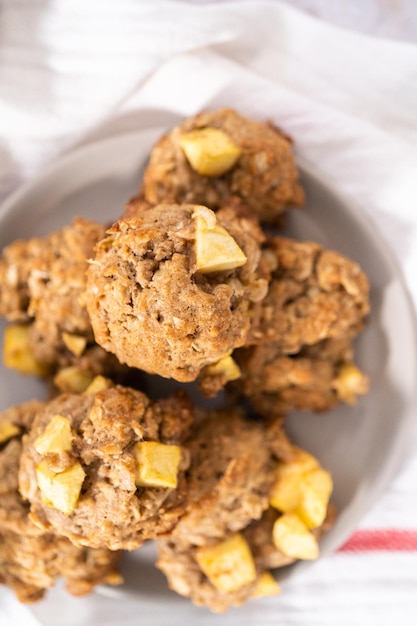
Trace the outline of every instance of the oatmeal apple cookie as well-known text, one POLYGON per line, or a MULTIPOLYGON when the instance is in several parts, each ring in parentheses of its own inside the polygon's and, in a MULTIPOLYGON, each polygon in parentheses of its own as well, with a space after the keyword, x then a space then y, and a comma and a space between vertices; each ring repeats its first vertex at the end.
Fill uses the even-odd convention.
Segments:
POLYGON ((276 267, 272 272, 268 293, 255 309, 246 347, 237 350, 232 354, 241 375, 231 385, 249 398, 256 412, 263 415, 283 414, 295 409, 321 411, 330 409, 341 401, 353 404, 357 396, 368 393, 368 379, 354 363, 354 340, 365 324, 369 309, 369 285, 366 276, 357 264, 340 254, 309 241, 297 241, 282 237, 275 237, 268 240, 266 253, 275 257, 276 267))
POLYGON ((246 418, 241 410, 236 407, 200 415, 194 426, 188 445, 191 455, 191 462, 188 474, 189 503, 186 512, 168 535, 157 540, 158 558, 157 565, 167 577, 169 586, 178 593, 192 599, 194 603, 208 606, 215 611, 225 610, 228 606, 242 604, 254 590, 254 582, 257 577, 250 552, 239 532, 255 519, 259 519, 268 507, 270 491, 275 479, 276 453, 291 457, 292 450, 283 430, 281 421, 277 420, 269 427, 246 418), (196 559, 197 552, 213 545, 222 545, 225 539, 232 538, 231 550, 243 551, 249 558, 250 577, 226 593, 217 590, 203 573, 196 559))
POLYGON ((98 583, 119 584, 123 581, 117 569, 120 554, 102 548, 96 549, 75 547, 67 538, 38 529, 30 520, 29 507, 18 491, 18 470, 22 446, 21 441, 22 437, 30 428, 36 414, 44 408, 43 402, 31 401, 0 413, 0 582, 10 587, 21 602, 33 602, 42 598, 46 590, 52 587, 57 579, 61 577, 65 579, 67 590, 74 595, 83 595, 91 592, 98 583))
POLYGON ((181 394, 152 403, 143 393, 127 387, 102 385, 100 390, 94 388, 82 394, 62 394, 51 401, 37 415, 29 435, 25 437, 19 477, 20 491, 31 504, 31 520, 44 531, 53 531, 66 536, 77 546, 107 547, 113 550, 138 548, 146 539, 153 538, 171 529, 184 511, 187 498, 184 471, 188 463, 188 455, 181 442, 187 435, 193 416, 189 401, 181 394))
POLYGON ((232 209, 224 209, 215 214, 205 207, 192 205, 159 205, 130 218, 121 219, 107 231, 107 236, 97 244, 95 256, 89 267, 85 300, 97 343, 106 350, 114 353, 120 362, 147 372, 183 382, 195 380, 204 366, 217 362, 237 347, 245 344, 250 325, 250 316, 253 305, 266 295, 267 279, 260 268, 262 233, 255 220, 237 215, 232 209))
POLYGON ((0 315, 12 323, 5 331, 3 357, 6 365, 28 374, 43 375, 54 374, 58 369, 76 365, 80 370, 93 374, 118 372, 119 367, 115 358, 96 345, 87 311, 79 299, 85 288, 87 261, 92 254, 94 246, 104 235, 105 230, 103 226, 94 222, 78 218, 72 224, 43 237, 15 241, 4 249, 0 262, 0 315))
POLYGON ((186 120, 160 139, 153 148, 144 176, 142 190, 145 200, 152 204, 165 203, 184 203, 201 204, 216 209, 228 203, 232 197, 238 196, 253 215, 266 222, 275 222, 290 205, 302 205, 305 195, 300 184, 290 139, 271 124, 248 119, 232 109, 223 109, 212 112, 204 112, 186 120))
POLYGON ((368 379, 354 364, 354 340, 365 324, 369 310, 369 285, 365 275, 357 264, 337 252, 326 250, 318 244, 308 241, 297 241, 282 237, 269 238, 262 252, 262 262, 265 274, 271 276, 267 296, 253 308, 246 346, 237 349, 225 359, 214 366, 205 367, 200 376, 200 385, 205 395, 213 395, 226 386, 249 396, 257 412, 265 415, 286 413, 294 409, 322 411, 331 408, 341 401, 353 404, 357 395, 366 394, 368 390, 368 379))
POLYGON ((260 517, 268 505, 269 492, 274 479, 274 470, 277 458, 289 459, 292 455, 292 447, 288 441, 282 426, 282 420, 278 418, 267 424, 248 419, 239 407, 231 407, 221 410, 204 414, 197 419, 187 446, 191 455, 191 461, 188 473, 188 494, 189 500, 186 512, 169 534, 176 542, 186 545, 204 545, 211 541, 220 539, 229 533, 236 532, 247 526, 249 522, 260 517))
POLYGON ((236 411, 213 414, 198 425, 191 443, 192 459, 190 470, 190 504, 188 510, 171 533, 157 540, 158 557, 157 566, 166 575, 169 587, 181 595, 188 597, 197 605, 204 605, 216 612, 221 612, 232 606, 238 606, 253 598, 279 593, 280 589, 270 570, 287 565, 298 559, 318 558, 318 538, 331 524, 329 499, 332 486, 331 478, 314 457, 291 446, 282 429, 282 423, 277 419, 263 430, 258 424, 248 422, 236 411), (269 447, 272 442, 279 443, 272 454, 269 447), (287 501, 289 483, 291 501, 287 501))

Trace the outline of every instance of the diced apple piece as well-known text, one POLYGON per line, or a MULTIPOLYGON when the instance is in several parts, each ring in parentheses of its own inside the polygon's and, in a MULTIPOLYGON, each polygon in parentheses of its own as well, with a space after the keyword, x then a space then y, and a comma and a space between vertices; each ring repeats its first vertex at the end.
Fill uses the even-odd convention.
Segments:
POLYGON ((62 338, 64 343, 69 350, 76 356, 81 356, 85 349, 87 344, 87 340, 85 337, 65 332, 62 332, 62 338))
POLYGON ((354 405, 358 395, 365 395, 369 390, 369 381, 366 375, 361 372, 358 367, 351 363, 345 363, 340 366, 337 377, 333 383, 333 385, 339 398, 348 404, 354 405))
POLYGON ((93 381, 92 375, 82 370, 76 366, 68 366, 58 371, 58 372, 54 377, 54 383, 57 388, 64 392, 81 393, 85 391, 93 381))
POLYGON ((270 502, 271 506, 282 512, 287 512, 296 508, 301 498, 301 489, 305 473, 319 466, 317 459, 313 456, 299 448, 294 448, 295 455, 294 459, 286 463, 279 463, 276 470, 276 479, 271 491, 270 498, 270 502))
POLYGON ((38 485, 42 496, 43 503, 62 512, 66 515, 70 515, 76 507, 85 477, 85 473, 79 461, 72 466, 60 473, 55 473, 49 466, 47 460, 44 460, 36 466, 36 473, 38 485))
POLYGON ((296 512, 309 529, 321 526, 326 516, 329 499, 333 488, 333 481, 329 472, 320 467, 318 460, 313 456, 300 449, 295 449, 296 453, 295 458, 287 463, 279 463, 276 472, 276 480, 272 488, 270 496, 270 505, 280 511, 286 513, 292 511, 296 512))
POLYGON ((239 367, 231 355, 226 355, 220 359, 216 362, 206 367, 206 371, 207 375, 212 376, 220 376, 224 377, 226 381, 232 381, 238 379, 241 375, 241 371, 239 367))
POLYGON ((46 427, 42 434, 37 437, 34 443, 34 448, 39 454, 60 453, 71 450, 73 437, 70 419, 59 414, 53 416, 51 420, 46 427))
POLYGON ((328 504, 333 488, 333 481, 329 472, 321 468, 317 468, 305 474, 301 484, 301 493, 300 500, 296 508, 296 512, 304 522, 308 528, 316 528, 322 525, 325 519, 327 512, 328 504))
POLYGON ((285 513, 275 521, 273 528, 273 542, 277 549, 287 556, 297 559, 308 560, 313 560, 319 557, 319 547, 316 539, 304 523, 296 513, 285 513))
POLYGON ((98 392, 108 388, 112 384, 110 380, 101 375, 97 375, 83 393, 86 395, 98 393, 98 392))
POLYGON ((201 175, 205 176, 214 177, 221 176, 227 172, 235 165, 241 154, 241 150, 225 132, 216 128, 207 127, 195 130, 182 134, 179 141, 181 147, 184 152, 187 159, 193 169, 201 175))
POLYGON ((45 364, 38 361, 35 357, 29 341, 29 326, 21 325, 11 325, 6 327, 4 334, 3 359, 5 366, 24 374, 39 376, 45 376, 48 372, 48 368, 45 364))
POLYGON ((286 512, 294 510, 297 506, 301 497, 301 489, 302 473, 297 471, 283 475, 279 473, 280 467, 277 471, 277 478, 272 488, 270 495, 270 505, 274 508, 281 512, 286 512))
POLYGON ((181 460, 181 450, 180 446, 163 444, 158 442, 145 441, 137 443, 135 448, 137 464, 136 479, 136 483, 138 486, 175 488, 177 486, 179 465, 181 460))
POLYGON ((226 593, 230 593, 255 580, 257 575, 255 566, 252 554, 248 544, 242 535, 238 533, 223 541, 212 546, 205 546, 196 549, 195 556, 197 562, 200 568, 214 586, 219 590, 226 593))
POLYGON ((20 434, 20 430, 18 426, 17 426, 11 422, 6 422, 1 424, 0 425, 0 444, 5 442, 20 434))
POLYGON ((263 572, 259 577, 256 582, 255 588, 250 597, 253 599, 277 595, 281 593, 281 587, 273 576, 270 572, 263 572))
POLYGON ((198 270, 203 273, 210 273, 218 271, 224 271, 240 267, 246 263, 247 258, 232 236, 218 223, 215 215, 211 210, 204 207, 198 207, 193 214, 195 221, 195 236, 196 264, 198 270))

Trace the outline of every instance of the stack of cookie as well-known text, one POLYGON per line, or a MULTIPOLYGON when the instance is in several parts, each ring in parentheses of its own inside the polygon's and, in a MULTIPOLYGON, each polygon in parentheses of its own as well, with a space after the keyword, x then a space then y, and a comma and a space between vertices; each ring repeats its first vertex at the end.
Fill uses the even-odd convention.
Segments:
POLYGON ((0 414, 0 581, 11 586, 22 601, 37 600, 59 575, 66 578, 69 592, 86 593, 99 583, 121 583, 115 564, 122 551, 139 548, 145 541, 156 540, 159 554, 157 566, 164 572, 172 589, 217 612, 280 589, 270 571, 299 559, 317 559, 319 537, 331 526, 335 513, 329 502, 333 486, 331 476, 312 455, 290 443, 285 432, 285 416, 293 410, 324 411, 367 392, 369 383, 354 361, 354 340, 365 324, 369 309, 369 284, 358 264, 313 242, 288 239, 278 234, 288 207, 302 204, 304 197, 289 138, 272 125, 247 119, 230 108, 196 115, 168 133, 154 146, 137 195, 110 228, 81 218, 46 237, 13 242, 3 252, 0 262, 0 314, 8 320, 2 356, 6 365, 28 375, 41 376, 50 387, 49 402, 32 401, 0 414), (177 381, 177 391, 164 396, 164 379, 177 381), (221 409, 209 409, 202 398, 221 398, 221 409), (194 383, 199 391, 191 402, 184 383, 194 383))

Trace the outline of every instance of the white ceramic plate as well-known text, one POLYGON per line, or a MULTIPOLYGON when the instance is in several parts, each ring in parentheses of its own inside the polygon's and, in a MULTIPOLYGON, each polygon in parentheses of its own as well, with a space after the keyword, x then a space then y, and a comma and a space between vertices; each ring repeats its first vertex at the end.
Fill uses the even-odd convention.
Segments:
MULTIPOLYGON (((291 212, 287 234, 300 239, 313 239, 348 256, 360 263, 370 279, 372 312, 368 326, 357 341, 357 361, 371 379, 372 391, 353 408, 342 406, 328 413, 318 415, 294 414, 289 419, 289 431, 295 441, 318 456, 323 465, 333 473, 335 485, 334 501, 339 511, 338 522, 320 545, 323 556, 344 542, 387 485, 400 463, 410 429, 416 382, 416 335, 412 309, 401 274, 384 242, 375 228, 356 207, 350 205, 306 166, 301 164, 303 182, 307 192, 307 207, 291 212)), ((69 222, 77 215, 107 222, 119 217, 126 201, 136 192, 150 148, 166 128, 159 126, 111 138, 80 149, 63 158, 36 180, 15 193, 0 209, 0 248, 13 239, 45 234, 69 222)), ((143 623, 161 626, 169 619, 172 624, 183 624, 190 620, 203 624, 254 624, 271 618, 279 608, 279 598, 249 603, 244 610, 230 612, 223 616, 214 616, 167 590, 164 578, 153 566, 154 555, 152 546, 127 555, 122 564, 127 583, 120 589, 102 589, 86 599, 72 599, 59 586, 32 610, 44 625, 55 625, 58 614, 60 626, 103 624, 129 624, 133 614, 139 616, 143 623)), ((35 395, 41 396, 44 388, 35 381, 21 377, 1 367, 0 386, 0 408, 5 408, 35 395)), ((281 571, 281 577, 294 576, 301 568, 315 565, 301 563, 281 571)), ((175 120, 165 122, 171 126, 175 120)))

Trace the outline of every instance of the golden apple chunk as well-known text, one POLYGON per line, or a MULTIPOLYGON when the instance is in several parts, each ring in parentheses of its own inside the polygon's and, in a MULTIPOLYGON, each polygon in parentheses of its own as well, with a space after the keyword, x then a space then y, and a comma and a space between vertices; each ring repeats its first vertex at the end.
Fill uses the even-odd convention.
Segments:
POLYGON ((231 355, 226 355, 220 359, 216 362, 206 367, 206 373, 210 376, 223 376, 226 381, 232 381, 238 379, 241 375, 241 371, 239 367, 231 355))
POLYGON ((54 377, 54 384, 61 392, 83 393, 93 381, 93 376, 76 366, 69 366, 59 370, 57 374, 54 377))
POLYGON ((48 372, 47 366, 36 359, 31 348, 29 340, 29 326, 21 325, 11 325, 6 327, 4 334, 3 359, 5 366, 24 374, 39 376, 45 376, 48 372))
POLYGON ((203 273, 209 273, 233 269, 246 264, 247 258, 232 236, 218 223, 215 215, 211 210, 204 207, 198 207, 193 214, 193 219, 195 219, 195 242, 196 264, 198 270, 203 273))
POLYGON ((246 541, 242 535, 238 533, 223 541, 212 546, 205 546, 196 549, 195 558, 200 568, 214 586, 219 590, 223 592, 230 593, 255 580, 257 576, 255 565, 251 551, 246 541))
POLYGON ((308 528, 316 528, 322 525, 326 517, 328 504, 333 488, 333 481, 329 472, 321 468, 317 468, 305 474, 301 483, 301 492, 299 502, 295 510, 308 528))
POLYGON ((70 419, 58 414, 53 416, 51 420, 41 435, 38 436, 34 443, 34 448, 39 454, 60 453, 71 450, 72 445, 73 436, 70 419))
POLYGON ((340 366, 336 380, 332 383, 339 398, 348 404, 355 404, 358 395, 364 395, 368 393, 369 389, 369 381, 366 375, 361 372, 358 367, 351 363, 345 363, 340 366))
POLYGON ((295 456, 290 462, 284 463, 279 463, 276 470, 276 478, 270 494, 270 505, 282 512, 289 512, 297 507, 301 497, 301 489, 304 475, 308 472, 317 468, 319 464, 316 458, 303 450, 299 448, 294 448, 295 456))
POLYGON ((174 488, 177 487, 179 466, 181 459, 181 450, 180 446, 163 444, 158 442, 144 441, 136 444, 135 450, 137 463, 136 480, 137 486, 174 488))
POLYGON ((308 560, 313 560, 319 557, 319 547, 316 539, 304 523, 296 513, 285 513, 275 521, 273 528, 273 542, 277 549, 287 556, 297 559, 308 560))
POLYGON ((41 493, 43 503, 62 512, 66 515, 70 515, 76 507, 85 477, 85 473, 80 463, 76 463, 62 472, 56 473, 50 468, 47 459, 39 463, 36 468, 37 483, 41 493))
POLYGON ((281 512, 286 513, 295 512, 308 528, 317 528, 322 525, 326 517, 329 502, 333 487, 333 481, 330 473, 321 467, 317 459, 312 455, 298 448, 294 448, 295 456, 290 462, 278 464, 276 471, 276 479, 270 494, 270 505, 281 512))
POLYGON ((85 337, 68 333, 63 331, 62 338, 64 343, 69 350, 76 356, 81 356, 85 349, 87 344, 87 341, 85 337))
POLYGON ((98 393, 100 391, 106 389, 112 385, 111 380, 101 375, 97 375, 83 392, 85 395, 98 393))
POLYGON ((235 165, 241 154, 241 150, 225 132, 216 128, 207 127, 195 130, 182 134, 179 141, 181 147, 184 152, 187 159, 193 169, 199 174, 204 176, 213 177, 221 176, 227 172, 235 165))

